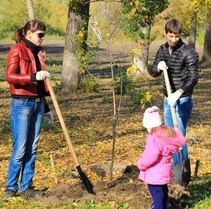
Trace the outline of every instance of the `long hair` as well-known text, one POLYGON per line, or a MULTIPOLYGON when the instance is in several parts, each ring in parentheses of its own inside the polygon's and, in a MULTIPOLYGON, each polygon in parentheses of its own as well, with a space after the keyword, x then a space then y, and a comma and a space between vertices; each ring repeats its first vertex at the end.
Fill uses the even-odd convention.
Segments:
POLYGON ((174 132, 174 129, 169 126, 165 125, 163 125, 156 127, 152 128, 150 133, 153 134, 153 133, 156 134, 161 135, 159 134, 164 135, 168 137, 173 138, 176 136, 175 130, 174 132))
POLYGON ((26 23, 25 26, 18 28, 15 32, 15 36, 14 38, 16 43, 20 43, 26 35, 27 31, 30 30, 32 32, 36 32, 34 31, 39 30, 46 31, 46 27, 44 23, 38 20, 34 20, 36 19, 32 20, 31 20, 26 23))

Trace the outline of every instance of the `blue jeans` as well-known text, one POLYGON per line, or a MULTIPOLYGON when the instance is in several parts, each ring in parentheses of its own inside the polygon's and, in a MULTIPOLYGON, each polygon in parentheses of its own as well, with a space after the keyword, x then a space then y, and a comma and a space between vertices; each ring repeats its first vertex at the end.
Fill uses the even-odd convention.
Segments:
MULTIPOLYGON (((183 97, 179 99, 176 103, 175 109, 176 113, 177 121, 178 125, 178 129, 182 132, 184 136, 186 135, 186 131, 187 127, 190 117, 193 107, 192 97, 188 96, 187 97, 183 97)), ((175 127, 174 126, 172 118, 170 106, 169 106, 166 98, 164 98, 163 107, 164 105, 164 118, 165 124, 170 126, 173 127, 175 127)), ((187 144, 186 144, 182 146, 182 150, 184 158, 184 159, 188 159, 188 151, 187 144)), ((178 153, 175 153, 173 156, 173 165, 176 165, 180 160, 179 161, 178 153)))
POLYGON ((151 208, 152 209, 169 209, 169 203, 168 192, 168 188, 167 184, 163 185, 154 185, 148 184, 148 188, 150 193, 152 197, 153 202, 151 208))
POLYGON ((18 99, 12 98, 10 105, 10 113, 12 136, 13 144, 13 148, 9 164, 7 181, 6 188, 12 190, 16 192, 20 189, 21 192, 31 187, 33 182, 33 178, 35 169, 35 163, 37 152, 38 143, 43 119, 44 111, 44 101, 37 102, 26 99, 18 99), (17 184, 20 176, 20 186, 17 184))

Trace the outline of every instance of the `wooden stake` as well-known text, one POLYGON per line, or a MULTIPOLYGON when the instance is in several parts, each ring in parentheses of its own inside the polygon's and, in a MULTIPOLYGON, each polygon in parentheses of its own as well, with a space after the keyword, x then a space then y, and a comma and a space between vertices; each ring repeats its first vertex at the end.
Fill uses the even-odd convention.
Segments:
POLYGON ((50 154, 50 160, 53 171, 55 178, 55 183, 58 184, 58 181, 55 170, 54 162, 52 154, 52 151, 50 154))

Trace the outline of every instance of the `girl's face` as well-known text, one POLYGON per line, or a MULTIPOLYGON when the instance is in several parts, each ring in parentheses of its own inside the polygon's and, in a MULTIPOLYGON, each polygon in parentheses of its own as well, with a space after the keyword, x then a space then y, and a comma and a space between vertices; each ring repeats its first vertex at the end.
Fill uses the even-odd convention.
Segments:
POLYGON ((26 39, 27 39, 29 40, 36 45, 39 46, 41 45, 44 39, 45 33, 45 31, 39 30, 38 30, 34 32, 33 32, 29 30, 28 32, 27 30, 26 39))
POLYGON ((172 47, 176 46, 176 45, 178 42, 181 36, 181 34, 177 34, 168 32, 169 33, 165 33, 165 36, 169 45, 172 47))

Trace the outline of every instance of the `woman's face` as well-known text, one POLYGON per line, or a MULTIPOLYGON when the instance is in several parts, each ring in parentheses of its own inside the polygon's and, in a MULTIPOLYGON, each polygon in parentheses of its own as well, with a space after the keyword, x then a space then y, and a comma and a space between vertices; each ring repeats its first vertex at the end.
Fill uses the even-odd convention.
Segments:
POLYGON ((30 40, 31 42, 38 46, 40 46, 42 43, 44 39, 45 33, 45 31, 39 30, 38 30, 34 32, 33 32, 29 30, 26 35, 26 39, 30 40))

